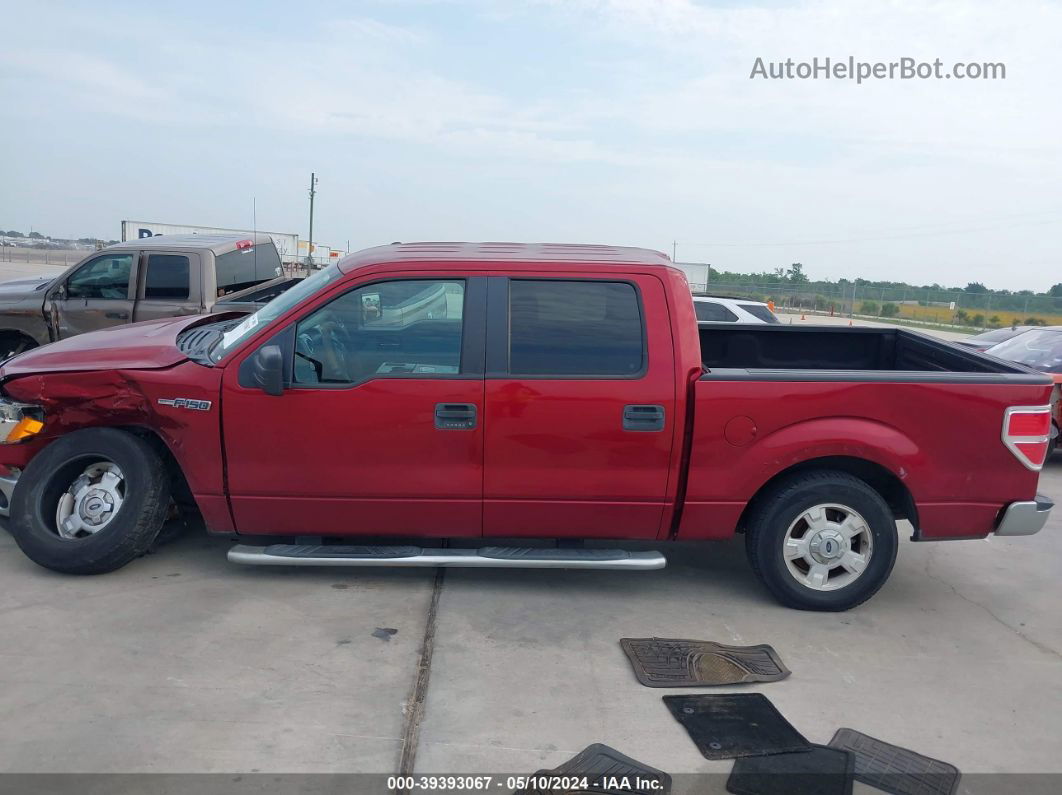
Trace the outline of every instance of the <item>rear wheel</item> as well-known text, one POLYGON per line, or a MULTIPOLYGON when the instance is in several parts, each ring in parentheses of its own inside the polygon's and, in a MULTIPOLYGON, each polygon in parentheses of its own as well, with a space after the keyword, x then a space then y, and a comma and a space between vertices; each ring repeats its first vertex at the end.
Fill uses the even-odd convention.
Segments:
POLYGON ((888 506, 879 494, 865 482, 843 472, 821 471, 795 476, 780 483, 759 499, 751 512, 746 532, 746 548, 752 568, 775 597, 784 605, 800 609, 828 611, 847 610, 870 598, 886 581, 894 564, 898 543, 895 521, 888 506))
POLYGON ((164 523, 170 501, 170 484, 163 462, 147 442, 120 429, 98 429, 79 430, 55 441, 33 458, 19 479, 11 501, 10 530, 24 553, 41 566, 64 573, 93 574, 113 571, 148 551, 164 523))

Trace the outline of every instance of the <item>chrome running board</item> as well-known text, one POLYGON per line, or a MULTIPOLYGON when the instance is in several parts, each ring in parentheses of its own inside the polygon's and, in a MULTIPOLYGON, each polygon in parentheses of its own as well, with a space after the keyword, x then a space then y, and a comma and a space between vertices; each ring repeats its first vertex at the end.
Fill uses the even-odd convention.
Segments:
POLYGON ((241 544, 230 548, 227 557, 230 562, 249 565, 342 567, 378 566, 401 567, 440 567, 534 568, 629 570, 652 570, 665 568, 666 558, 657 551, 630 551, 619 549, 585 549, 506 547, 483 547, 476 549, 425 548, 413 546, 293 545, 250 546, 241 544))

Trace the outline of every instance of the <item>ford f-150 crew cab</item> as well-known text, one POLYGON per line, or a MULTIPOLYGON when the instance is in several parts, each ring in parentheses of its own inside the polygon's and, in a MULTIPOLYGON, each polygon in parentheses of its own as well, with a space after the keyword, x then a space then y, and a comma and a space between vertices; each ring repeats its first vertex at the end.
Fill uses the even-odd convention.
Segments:
POLYGON ((0 366, 0 458, 11 531, 22 550, 41 566, 72 573, 101 573, 121 567, 151 547, 168 515, 184 506, 197 508, 210 532, 234 535, 232 562, 279 565, 414 565, 650 569, 665 565, 659 547, 630 551, 580 540, 703 541, 743 534, 753 569, 781 603, 805 609, 843 610, 869 598, 888 578, 897 552, 897 518, 910 521, 916 541, 1037 533, 1052 505, 1036 489, 1049 438, 1051 381, 1044 375, 899 328, 697 325, 687 280, 662 253, 600 246, 431 243, 386 246, 354 254, 301 282, 248 317, 217 315, 151 321, 78 336, 18 355, 0 366), (556 548, 521 544, 531 538, 558 540, 556 548))
POLYGON ((280 257, 271 238, 263 233, 248 238, 236 235, 199 235, 157 236, 116 244, 89 255, 58 276, 21 279, 0 284, 0 358, 74 335, 111 326, 168 317, 198 314, 212 310, 216 303, 225 300, 224 309, 255 309, 234 304, 252 287, 264 287, 264 282, 291 283, 282 278, 280 257))

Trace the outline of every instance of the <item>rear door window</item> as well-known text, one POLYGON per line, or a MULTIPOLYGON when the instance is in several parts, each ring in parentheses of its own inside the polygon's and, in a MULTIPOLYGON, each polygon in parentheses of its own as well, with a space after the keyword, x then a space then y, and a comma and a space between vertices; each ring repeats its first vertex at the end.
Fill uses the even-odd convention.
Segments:
POLYGON ((738 319, 736 315, 723 305, 715 302, 705 301, 694 301, 695 312, 698 321, 721 322, 736 322, 738 319))
POLYGON ((190 290, 190 261, 188 256, 175 254, 153 254, 148 255, 144 287, 144 298, 148 300, 180 300, 189 298, 190 290))
POLYGON ((756 304, 738 304, 739 307, 750 314, 766 323, 779 323, 778 318, 770 310, 767 306, 756 304))
POLYGON ((575 377, 582 376, 605 376, 630 377, 640 375, 645 369, 645 334, 640 302, 633 284, 621 282, 587 281, 512 280, 510 284, 510 332, 509 349, 510 373, 514 375, 575 377))

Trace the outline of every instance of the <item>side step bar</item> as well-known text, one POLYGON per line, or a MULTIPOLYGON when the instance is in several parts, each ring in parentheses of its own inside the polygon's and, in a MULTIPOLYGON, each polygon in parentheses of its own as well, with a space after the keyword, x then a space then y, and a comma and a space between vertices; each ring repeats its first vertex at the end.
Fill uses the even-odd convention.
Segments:
POLYGON ((663 569, 667 559, 657 551, 630 551, 618 549, 585 549, 506 547, 483 547, 476 549, 425 548, 415 546, 292 545, 291 545, 277 544, 268 546, 236 545, 229 550, 227 557, 230 562, 251 565, 345 567, 376 566, 405 567, 464 567, 646 570, 663 569))

